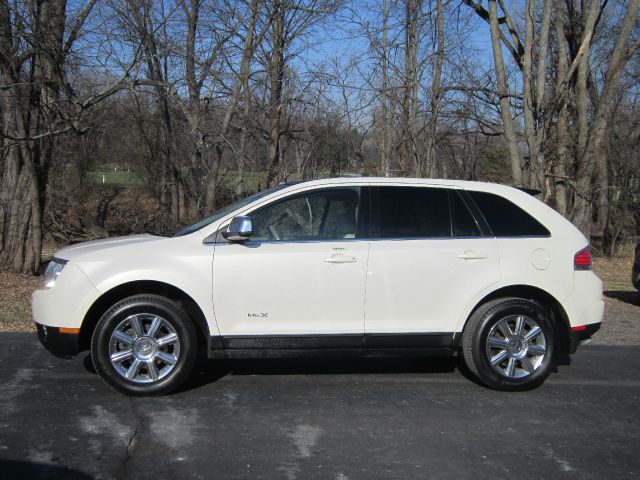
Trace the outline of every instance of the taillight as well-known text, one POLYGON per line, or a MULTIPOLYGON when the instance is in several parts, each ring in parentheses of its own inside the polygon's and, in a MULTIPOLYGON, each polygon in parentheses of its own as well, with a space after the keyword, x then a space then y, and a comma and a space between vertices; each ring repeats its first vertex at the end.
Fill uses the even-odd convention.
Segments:
POLYGON ((592 270, 592 264, 591 251, 589 246, 588 246, 576 253, 574 257, 574 270, 592 270))

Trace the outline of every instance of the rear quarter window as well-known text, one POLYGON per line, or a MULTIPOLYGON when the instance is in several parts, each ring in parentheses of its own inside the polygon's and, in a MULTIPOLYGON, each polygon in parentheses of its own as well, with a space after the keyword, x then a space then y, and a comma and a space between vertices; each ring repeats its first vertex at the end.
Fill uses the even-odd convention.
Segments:
POLYGON ((527 212, 506 198, 491 193, 474 191, 467 191, 481 212, 492 231, 495 236, 500 237, 537 236, 550 236, 549 230, 527 212))

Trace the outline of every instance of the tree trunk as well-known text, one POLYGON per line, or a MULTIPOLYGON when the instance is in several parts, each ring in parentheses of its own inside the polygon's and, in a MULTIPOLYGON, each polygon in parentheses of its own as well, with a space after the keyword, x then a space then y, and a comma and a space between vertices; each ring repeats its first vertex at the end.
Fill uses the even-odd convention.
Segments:
POLYGON ((515 185, 522 185, 522 162, 518 147, 518 142, 511 111, 510 99, 502 50, 498 20, 498 13, 496 0, 489 0, 489 15, 492 47, 498 87, 500 98, 500 111, 502 119, 505 140, 509 151, 512 175, 512 178, 515 185))
POLYGON ((547 58, 549 47, 550 32, 553 0, 544 0, 539 39, 538 40, 538 52, 536 65, 537 69, 536 73, 535 94, 535 116, 537 124, 536 136, 537 148, 536 156, 532 156, 532 176, 536 181, 534 188, 538 187, 544 193, 542 197, 547 197, 546 164, 544 143, 545 129, 545 124, 549 123, 548 118, 544 109, 545 105, 545 82, 547 71, 547 58))
MULTIPOLYGON (((238 165, 238 173, 235 191, 235 195, 238 199, 244 197, 245 191, 246 148, 251 97, 251 93, 249 89, 249 78, 250 62, 257 45, 261 42, 266 30, 263 30, 258 36, 256 40, 252 38, 247 38, 245 42, 245 49, 243 53, 243 62, 240 75, 241 89, 244 99, 241 133, 239 144, 237 159, 238 165)), ((253 36, 257 22, 259 13, 263 3, 261 0, 252 0, 252 15, 248 35, 253 36)))
POLYGON ((250 110, 251 96, 249 89, 248 76, 243 79, 244 85, 243 83, 244 106, 243 111, 241 133, 238 151, 238 175, 235 192, 236 198, 240 199, 240 198, 244 197, 246 188, 245 185, 245 176, 247 153, 247 145, 248 127, 250 110))
POLYGON ((237 199, 243 198, 245 193, 245 179, 247 139, 248 130, 249 114, 250 101, 251 97, 248 87, 248 82, 243 86, 244 98, 244 105, 242 119, 242 124, 237 159, 237 163, 238 173, 235 190, 235 195, 237 199))
POLYGON ((545 0, 544 3, 539 36, 535 37, 535 24, 536 4, 535 0, 528 0, 525 9, 525 39, 522 71, 523 75, 523 90, 525 130, 529 153, 529 185, 542 191, 544 197, 545 183, 545 159, 543 149, 544 123, 542 117, 542 109, 545 83, 546 63, 550 27, 551 7, 551 0, 545 0), (534 65, 533 60, 534 44, 538 44, 538 52, 536 64, 536 74, 534 77, 534 65))
POLYGON ((421 176, 421 166, 417 161, 415 153, 415 117, 417 86, 417 25, 420 7, 420 0, 405 0, 404 34, 405 38, 404 55, 404 70, 402 96, 402 116, 400 145, 399 166, 401 170, 407 171, 411 165, 415 174, 421 176))
POLYGON ((46 187, 50 165, 51 139, 47 135, 35 140, 47 127, 47 119, 52 118, 56 107, 64 60, 63 50, 66 4, 65 0, 44 0, 38 3, 35 13, 36 17, 33 38, 34 50, 28 58, 19 60, 18 41, 14 45, 12 18, 7 0, 0 0, 0 7, 0 78, 0 92, 0 111, 3 115, 2 130, 2 145, 3 155, 0 174, 0 268, 27 273, 35 273, 39 270, 42 250, 42 217, 46 187), (29 78, 25 78, 22 61, 30 60, 29 78))
POLYGON ((602 152, 596 159, 595 171, 596 199, 596 212, 594 224, 594 234, 604 240, 605 232, 609 219, 609 175, 606 148, 603 147, 602 152))
POLYGON ((382 6, 383 12, 383 32, 382 63, 382 83, 381 87, 382 109, 382 127, 380 169, 380 173, 386 177, 390 177, 390 150, 391 138, 390 125, 389 106, 388 63, 388 21, 389 13, 387 5, 387 0, 383 0, 382 6))
MULTIPOLYGON (((435 176, 436 168, 436 151, 435 147, 436 141, 436 130, 438 122, 438 116, 440 108, 441 90, 441 84, 444 56, 444 21, 443 4, 442 0, 437 0, 436 34, 437 40, 437 49, 435 53, 435 64, 432 77, 431 94, 431 109, 426 141, 425 156, 426 176, 431 177, 435 176)), ((443 178, 446 178, 446 173, 443 168, 443 178)))
MULTIPOLYGON (((33 167, 33 145, 18 145, 8 148, 5 154, 0 197, 0 220, 2 227, 0 234, 0 265, 2 269, 25 273, 36 273, 40 265, 42 231, 41 220, 42 207, 37 180, 33 167)), ((4 109, 5 103, 3 102, 3 113, 15 113, 4 109)), ((4 132, 10 131, 5 122, 4 132)), ((18 133, 11 130, 12 134, 18 133)))
POLYGON ((267 187, 271 187, 276 183, 280 158, 280 145, 282 105, 282 98, 284 75, 284 64, 285 34, 284 27, 286 8, 279 0, 275 0, 271 31, 272 49, 269 60, 269 97, 267 159, 267 187))
POLYGON ((555 14, 555 27, 557 46, 557 58, 555 92, 554 96, 557 98, 563 98, 558 112, 558 116, 556 126, 555 145, 556 156, 554 168, 555 204, 557 211, 563 215, 567 214, 568 201, 567 194, 567 177, 566 166, 568 158, 568 150, 567 148, 569 140, 568 127, 568 115, 567 96, 562 94, 561 89, 566 88, 562 85, 562 81, 566 76, 568 70, 567 49, 565 38, 564 19, 564 11, 562 2, 557 2, 555 14))

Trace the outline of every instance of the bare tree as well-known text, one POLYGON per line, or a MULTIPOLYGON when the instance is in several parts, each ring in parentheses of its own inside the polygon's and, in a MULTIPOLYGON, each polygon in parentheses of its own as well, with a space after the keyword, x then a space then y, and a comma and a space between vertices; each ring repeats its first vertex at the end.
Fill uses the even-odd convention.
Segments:
POLYGON ((102 90, 83 95, 77 92, 67 77, 66 63, 96 2, 89 0, 72 19, 68 17, 66 0, 44 0, 36 2, 10 2, 2 0, 0 4, 0 108, 2 114, 2 155, 0 165, 0 267, 16 271, 35 272, 39 269, 42 246, 42 216, 46 195, 46 187, 52 160, 51 153, 54 138, 66 132, 82 130, 82 115, 92 107, 117 92, 146 82, 134 78, 133 70, 137 60, 133 58, 120 79, 108 85, 102 90))
POLYGON ((390 176, 390 164, 391 134, 389 96, 389 69, 388 65, 389 45, 389 9, 387 4, 387 0, 383 0, 382 9, 383 24, 382 29, 383 35, 381 57, 382 82, 381 87, 381 104, 382 126, 383 132, 381 140, 381 155, 380 170, 383 175, 390 176))
MULTIPOLYGON (((496 0, 489 0, 488 19, 490 24, 491 38, 498 90, 500 101, 500 111, 502 118, 505 139, 510 155, 511 167, 513 180, 516 185, 522 185, 522 159, 519 151, 516 131, 511 110, 511 101, 508 84, 502 49, 503 36, 499 26, 498 12, 498 8, 496 0)), ((514 46, 509 49, 514 52, 514 46)))
POLYGON ((439 115, 443 93, 444 93, 441 87, 442 83, 443 67, 445 52, 444 9, 442 0, 436 0, 436 21, 434 49, 433 55, 434 59, 431 80, 431 96, 429 118, 426 133, 425 158, 424 163, 425 167, 419 166, 418 171, 418 176, 425 174, 429 177, 435 176, 436 172, 436 138, 439 115))
POLYGON ((181 162, 175 146, 175 115, 171 105, 171 79, 169 78, 170 42, 167 25, 174 15, 166 13, 164 2, 157 4, 149 0, 127 0, 126 9, 121 12, 121 17, 126 29, 128 25, 130 35, 141 45, 148 78, 155 80, 159 83, 153 87, 153 91, 157 107, 161 118, 160 129, 161 159, 158 166, 160 170, 158 190, 163 204, 165 192, 168 189, 170 198, 169 207, 170 214, 178 223, 188 219, 186 208, 185 193, 186 186, 181 171, 181 162))
POLYGON ((268 121, 267 166, 267 185, 272 185, 276 180, 282 154, 280 142, 282 133, 282 115, 285 107, 284 103, 283 92, 285 77, 286 63, 291 60, 291 54, 289 50, 293 42, 307 32, 311 26, 320 21, 326 16, 336 11, 340 4, 340 0, 296 0, 292 1, 278 0, 268 0, 267 9, 271 23, 269 41, 263 54, 265 60, 268 78, 269 94, 267 117, 268 121))
POLYGON ((419 176, 421 163, 417 146, 417 132, 418 90, 419 86, 418 79, 420 75, 418 61, 419 39, 421 32, 422 0, 404 0, 404 11, 403 26, 404 42, 403 46, 404 52, 404 67, 402 76, 400 142, 398 146, 399 152, 399 166, 402 171, 417 171, 419 176))
MULTIPOLYGON (((249 85, 250 65, 257 48, 261 43, 269 27, 269 18, 266 18, 260 31, 256 31, 264 0, 251 0, 249 11, 249 20, 244 37, 238 77, 232 90, 228 97, 223 118, 217 134, 213 140, 213 155, 208 182, 206 204, 209 211, 213 210, 216 205, 217 172, 220 166, 231 123, 241 96, 243 89, 248 91, 249 85)), ((248 102, 249 97, 245 96, 245 119, 247 114, 248 102)))
POLYGON ((640 37, 628 45, 633 28, 638 24, 638 10, 640 6, 640 0, 630 0, 619 32, 612 51, 609 57, 608 67, 605 74, 602 90, 593 117, 587 140, 584 149, 577 151, 580 159, 576 171, 576 196, 571 217, 572 221, 584 232, 588 235, 591 228, 591 214, 592 180, 598 160, 604 155, 609 123, 613 109, 613 100, 622 74, 627 63, 640 47, 640 37))
MULTIPOLYGON (((629 42, 633 29, 638 23, 638 0, 630 0, 621 15, 611 15, 620 20, 612 50, 608 56, 606 70, 599 92, 590 67, 592 46, 607 3, 596 0, 581 3, 581 9, 574 0, 562 3, 543 0, 539 23, 536 0, 527 0, 524 11, 525 36, 522 42, 512 15, 503 0, 488 0, 488 10, 479 2, 464 0, 478 15, 490 24, 497 80, 501 98, 500 109, 505 129, 504 136, 510 152, 513 178, 516 183, 526 183, 544 191, 550 184, 545 177, 551 176, 559 179, 556 204, 560 210, 570 212, 570 217, 587 236, 591 229, 592 181, 595 174, 600 177, 601 191, 606 189, 606 162, 604 148, 613 99, 626 64, 640 46, 640 40, 629 42), (502 45, 506 46, 522 75, 524 130, 530 161, 528 168, 518 158, 516 125, 513 120, 507 87, 502 45), (549 43, 553 37, 557 57, 555 70, 548 69, 549 43), (569 116, 568 101, 569 97, 575 107, 574 116, 575 136, 568 133, 569 116), (570 150, 574 152, 574 160, 571 164, 575 180, 570 179, 565 157, 570 150), (555 166, 552 172, 548 167, 544 153, 555 150, 555 166), (568 206, 567 183, 573 187, 573 204, 568 206), (555 38, 550 35, 552 14, 555 14, 555 38), (555 139, 556 148, 545 144, 545 139, 555 139), (570 138, 575 139, 572 146, 567 145, 570 138), (549 78, 548 72, 554 74, 556 78, 549 78), (506 33, 500 26, 506 25, 506 33)), ((545 192, 545 200, 552 201, 551 192, 545 192)))

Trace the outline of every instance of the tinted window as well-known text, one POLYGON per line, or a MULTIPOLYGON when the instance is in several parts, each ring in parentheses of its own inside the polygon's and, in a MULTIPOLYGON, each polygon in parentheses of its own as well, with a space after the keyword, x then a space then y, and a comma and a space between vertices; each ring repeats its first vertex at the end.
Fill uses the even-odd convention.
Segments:
POLYGON ((512 202, 498 195, 482 192, 468 191, 482 213, 493 232, 497 236, 546 236, 550 235, 549 231, 533 217, 512 202))
POLYGON ((315 191, 293 196, 270 204, 249 214, 252 220, 254 233, 252 239, 258 241, 290 241, 343 239, 356 238, 359 207, 359 188, 344 188, 315 191))
POLYGON ((194 232, 212 223, 226 215, 261 198, 284 188, 288 185, 280 185, 257 193, 231 204, 194 224, 181 230, 174 234, 174 237, 183 236, 194 232))
POLYGON ((473 216, 460 196, 458 192, 451 190, 452 209, 454 236, 459 237, 473 237, 480 236, 481 234, 480 230, 473 216))
POLYGON ((379 232, 372 232, 373 235, 382 238, 444 237, 451 237, 451 223, 447 193, 447 189, 416 187, 379 187, 378 208, 379 215, 378 224, 379 232))

